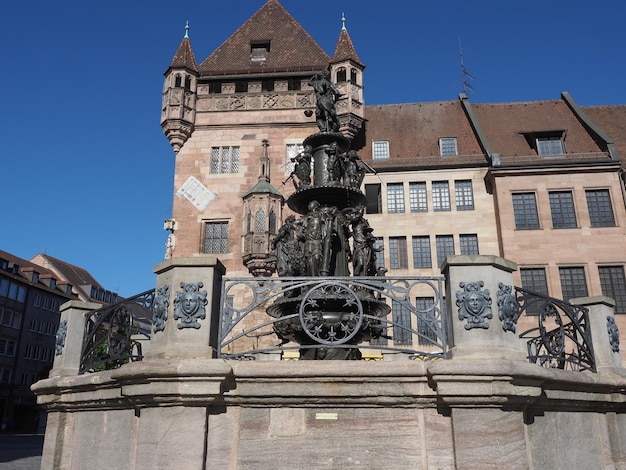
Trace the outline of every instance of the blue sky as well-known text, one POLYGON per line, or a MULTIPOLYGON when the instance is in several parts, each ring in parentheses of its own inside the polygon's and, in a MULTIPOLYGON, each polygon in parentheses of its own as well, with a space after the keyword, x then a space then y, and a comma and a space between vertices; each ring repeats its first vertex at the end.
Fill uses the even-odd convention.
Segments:
MULTIPOLYGON (((5 0, 0 7, 0 89, 4 90, 0 114, 2 227, 0 248, 27 260, 41 251, 87 269, 106 288, 127 296, 155 287, 154 266, 163 260, 167 232, 162 230, 163 220, 170 217, 173 194, 174 154, 159 125, 163 76, 183 36, 185 21, 189 21, 191 42, 198 62, 202 61, 259 8, 265 0, 240 0, 235 2, 138 0, 91 2, 71 0, 17 2, 5 0)), ((459 48, 461 38, 465 66, 473 75, 471 102, 501 102, 558 99, 561 91, 569 91, 579 105, 626 104, 625 70, 626 66, 626 2, 620 0, 437 1, 423 2, 401 0, 313 2, 282 0, 282 4, 331 56, 341 27, 341 15, 344 11, 349 32, 361 60, 367 65, 364 76, 366 104, 454 100, 462 89, 459 48)))

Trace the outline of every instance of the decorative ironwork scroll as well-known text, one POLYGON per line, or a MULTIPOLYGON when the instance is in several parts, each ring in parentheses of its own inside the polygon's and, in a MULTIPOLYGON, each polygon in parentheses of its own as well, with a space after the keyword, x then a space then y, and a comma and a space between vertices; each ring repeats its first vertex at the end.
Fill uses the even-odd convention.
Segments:
POLYGON ((527 338, 528 358, 531 363, 536 363, 545 367, 580 371, 589 370, 595 372, 596 367, 589 322, 589 312, 587 308, 580 306, 576 306, 561 300, 545 296, 516 287, 516 298, 522 315, 536 315, 538 326, 525 331, 520 334, 520 338, 527 338))
POLYGON ((155 290, 150 290, 130 298, 88 313, 86 317, 79 373, 91 372, 116 368, 127 362, 143 360, 141 340, 146 340, 150 338, 152 311, 155 294, 155 290))

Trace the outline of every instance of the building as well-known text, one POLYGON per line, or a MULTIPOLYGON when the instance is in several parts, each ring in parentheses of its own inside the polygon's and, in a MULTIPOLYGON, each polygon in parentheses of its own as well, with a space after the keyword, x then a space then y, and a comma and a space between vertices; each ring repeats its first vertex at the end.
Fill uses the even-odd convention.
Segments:
MULTIPOLYGON (((368 198, 367 216, 382 249, 377 260, 395 275, 438 275, 444 258, 452 254, 494 254, 520 263, 514 280, 524 288, 563 299, 602 295, 616 299, 616 314, 626 314, 626 237, 626 217, 622 163, 626 150, 626 106, 580 107, 566 91, 556 100, 515 103, 472 104, 465 94, 452 101, 366 106, 363 90, 365 65, 361 63, 345 26, 340 31, 333 56, 324 52, 277 0, 269 0, 209 56, 198 64, 187 33, 165 73, 161 125, 176 154, 172 234, 168 257, 218 256, 231 276, 273 272, 270 242, 290 210, 281 204, 294 190, 288 180, 303 140, 318 130, 312 116, 316 101, 308 79, 318 71, 326 69, 343 95, 336 105, 342 133, 352 140, 351 147, 377 172, 366 175, 363 188, 368 198)), ((618 326, 626 329, 626 315, 618 315, 618 326)))
MULTIPOLYGON (((102 299, 98 301, 100 291, 104 299, 106 291, 86 270, 41 253, 29 261, 0 250, 0 415, 2 427, 0 432, 21 432, 30 433, 39 432, 45 424, 45 413, 37 406, 35 396, 29 388, 32 384, 48 376, 55 355, 56 339, 60 317, 60 306, 70 300, 105 303, 102 299), (96 295, 89 296, 92 286, 96 295)), ((112 293, 108 295, 109 302, 115 301, 112 293)))

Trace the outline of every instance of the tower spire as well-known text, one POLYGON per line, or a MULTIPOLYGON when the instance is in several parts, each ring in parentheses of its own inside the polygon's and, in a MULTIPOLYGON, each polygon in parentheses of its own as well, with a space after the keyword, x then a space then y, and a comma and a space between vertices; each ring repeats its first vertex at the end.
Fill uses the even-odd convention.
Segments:
POLYGON ((342 30, 346 30, 346 21, 345 14, 346 13, 342 12, 342 19, 341 17, 342 25, 342 30))
POLYGON ((184 38, 188 39, 189 37, 189 23, 187 20, 185 28, 185 33, 184 38))

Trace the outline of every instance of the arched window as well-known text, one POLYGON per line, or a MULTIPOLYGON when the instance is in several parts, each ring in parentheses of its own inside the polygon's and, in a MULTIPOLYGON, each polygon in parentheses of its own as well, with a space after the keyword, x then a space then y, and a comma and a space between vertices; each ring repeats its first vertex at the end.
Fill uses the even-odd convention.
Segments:
POLYGON ((337 72, 337 82, 345 82, 346 80, 346 69, 342 67, 343 68, 339 68, 337 72))
POLYGON ((175 79, 175 87, 181 87, 182 80, 180 75, 178 74, 176 74, 175 79))
POLYGON ((274 211, 272 209, 269 215, 269 232, 272 233, 276 233, 276 216, 274 211))
POLYGON ((263 211, 262 210, 258 210, 255 215, 255 232, 263 232, 265 229, 265 215, 263 211))
POLYGON ((190 90, 191 88, 191 78, 190 76, 186 76, 185 81, 185 90, 190 90))
POLYGON ((357 70, 353 68, 352 67, 350 74, 350 79, 351 83, 357 84, 357 70))
POLYGON ((251 212, 248 212, 246 218, 246 233, 249 233, 251 230, 251 212))

